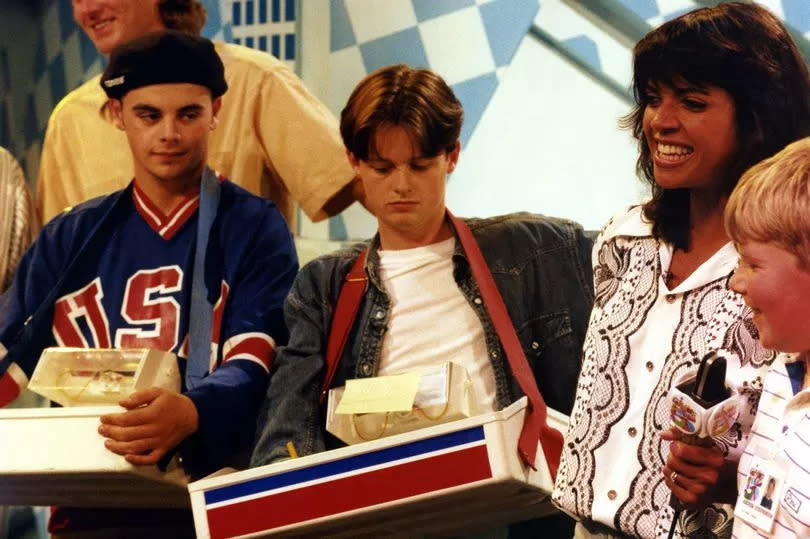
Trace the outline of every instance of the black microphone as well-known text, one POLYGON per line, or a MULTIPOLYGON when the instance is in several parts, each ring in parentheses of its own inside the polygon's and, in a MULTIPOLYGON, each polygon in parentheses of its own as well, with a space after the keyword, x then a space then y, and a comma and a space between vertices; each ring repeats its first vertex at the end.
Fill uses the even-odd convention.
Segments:
MULTIPOLYGON (((725 383, 727 362, 725 358, 715 351, 706 354, 701 360, 696 374, 686 374, 671 388, 671 415, 672 423, 681 433, 679 441, 692 445, 707 447, 712 445, 712 436, 720 436, 729 430, 736 420, 738 409, 736 392, 729 389, 725 383)), ((672 539, 683 505, 673 493, 670 498, 670 504, 675 511, 668 538, 672 539)))

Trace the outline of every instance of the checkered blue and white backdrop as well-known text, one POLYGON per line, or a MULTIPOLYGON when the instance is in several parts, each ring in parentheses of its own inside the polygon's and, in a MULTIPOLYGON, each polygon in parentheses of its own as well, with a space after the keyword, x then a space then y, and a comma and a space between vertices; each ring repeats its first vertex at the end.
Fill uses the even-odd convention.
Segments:
MULTIPOLYGON (((534 23, 592 69, 627 89, 630 81, 630 44, 620 42, 576 9, 576 2, 560 0, 203 0, 209 12, 204 35, 268 51, 294 67, 336 114, 361 76, 380 66, 400 62, 433 68, 449 82, 465 106, 466 120, 462 135, 463 145, 469 146, 514 57, 534 23), (308 39, 307 28, 319 19, 329 38, 308 39), (325 67, 307 76, 309 62, 325 62, 325 67)), ((9 148, 22 163, 32 184, 36 176, 41 142, 51 109, 67 92, 103 68, 103 60, 72 19, 70 0, 41 0, 39 10, 25 10, 26 0, 16 0, 8 7, 0 7, 0 13, 14 9, 27 15, 0 16, 0 69, 0 145, 9 148), (33 18, 34 33, 23 31, 33 18)), ((314 226, 305 223, 300 233, 337 240, 366 236, 374 223, 360 210, 354 209, 327 224, 314 226)), ((617 0, 652 27, 698 6, 694 0, 617 0)), ((761 0, 802 35, 810 39, 810 0, 761 0)), ((455 181, 476 182, 492 179, 457 175, 455 181)))

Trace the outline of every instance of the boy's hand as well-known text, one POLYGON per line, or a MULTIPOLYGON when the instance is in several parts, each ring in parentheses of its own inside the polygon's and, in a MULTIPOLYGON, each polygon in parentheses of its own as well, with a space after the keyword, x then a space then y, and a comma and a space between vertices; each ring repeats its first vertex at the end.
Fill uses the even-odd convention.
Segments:
POLYGON ((150 388, 135 393, 118 403, 125 408, 126 412, 102 416, 98 432, 107 439, 104 447, 117 454, 124 455, 128 462, 138 465, 155 464, 169 451, 198 429, 198 413, 192 401, 184 395, 161 388, 150 388))
POLYGON ((687 505, 698 506, 716 502, 727 502, 730 495, 732 500, 736 500, 736 487, 735 480, 736 464, 726 462, 721 451, 716 446, 704 447, 679 442, 680 431, 673 428, 662 433, 662 439, 672 441, 666 463, 663 469, 665 483, 679 500, 687 505), (677 475, 673 483, 673 472, 677 475))

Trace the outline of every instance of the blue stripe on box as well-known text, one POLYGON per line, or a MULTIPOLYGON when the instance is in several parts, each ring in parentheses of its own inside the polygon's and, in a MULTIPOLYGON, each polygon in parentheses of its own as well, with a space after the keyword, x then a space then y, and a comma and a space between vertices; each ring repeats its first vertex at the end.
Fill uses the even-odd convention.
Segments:
POLYGON ((217 503, 277 489, 301 483, 317 480, 382 464, 392 464, 396 461, 478 441, 483 441, 485 437, 483 425, 393 447, 351 457, 306 468, 255 479, 209 491, 204 494, 206 505, 217 503))

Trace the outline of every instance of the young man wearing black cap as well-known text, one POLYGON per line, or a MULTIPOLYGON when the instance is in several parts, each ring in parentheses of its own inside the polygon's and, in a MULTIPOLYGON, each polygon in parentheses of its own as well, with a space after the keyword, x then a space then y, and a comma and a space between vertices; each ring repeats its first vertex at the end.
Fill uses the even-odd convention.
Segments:
MULTIPOLYGON (((208 133, 215 128, 222 95, 227 89, 222 64, 210 41, 171 31, 142 37, 116 50, 100 81, 111 100, 116 125, 125 132, 133 155, 135 178, 125 190, 80 205, 50 222, 22 261, 11 289, 0 301, 0 403, 9 403, 30 378, 42 349, 47 346, 151 348, 177 353, 184 380, 181 394, 156 387, 135 393, 119 403, 129 411, 102 417, 99 428, 107 448, 135 464, 156 464, 178 449, 187 471, 195 477, 216 470, 251 444, 257 409, 267 384, 269 367, 276 345, 287 341, 281 307, 298 267, 288 227, 272 202, 255 196, 216 175, 206 165, 208 133)), ((63 513, 69 515, 70 531, 104 528, 104 510, 67 511, 55 513, 50 524, 54 532, 65 533, 63 513), (92 523, 79 523, 90 515, 92 523)), ((116 526, 148 523, 152 510, 131 521, 117 512, 112 520, 116 526)))

